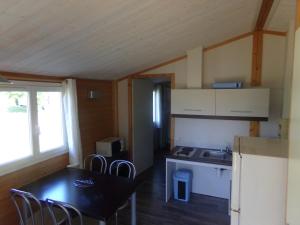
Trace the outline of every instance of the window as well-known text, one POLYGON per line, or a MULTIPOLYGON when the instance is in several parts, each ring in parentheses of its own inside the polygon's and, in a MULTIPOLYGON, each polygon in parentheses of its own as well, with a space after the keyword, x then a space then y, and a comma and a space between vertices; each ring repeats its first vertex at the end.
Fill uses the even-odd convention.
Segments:
POLYGON ((0 164, 9 162, 32 155, 30 132, 30 128, 29 105, 29 93, 24 91, 1 91, 0 94, 0 138, 1 136, 0 147, 1 155, 0 160, 0 164))
POLYGON ((43 152, 58 148, 64 145, 63 125, 62 96, 62 92, 37 92, 37 100, 38 116, 39 138, 39 143, 40 151, 43 152))
POLYGON ((153 91, 153 122, 155 127, 160 128, 161 126, 161 90, 159 86, 157 86, 153 91))
POLYGON ((67 151, 66 143, 65 126, 63 110, 63 92, 60 84, 56 84, 35 82, 19 82, 15 81, 14 84, 1 84, 0 87, 0 175, 23 167, 54 156, 67 151))

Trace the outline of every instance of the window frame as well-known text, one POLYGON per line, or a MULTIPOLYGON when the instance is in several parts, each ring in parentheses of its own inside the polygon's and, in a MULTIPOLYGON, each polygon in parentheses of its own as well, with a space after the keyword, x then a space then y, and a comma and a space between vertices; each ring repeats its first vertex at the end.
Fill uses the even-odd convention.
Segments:
POLYGON ((31 155, 23 158, 1 164, 0 167, 0 176, 6 174, 16 171, 21 169, 35 164, 52 158, 57 156, 62 155, 68 152, 67 138, 66 127, 66 120, 64 110, 64 92, 62 83, 51 83, 39 82, 17 81, 13 81, 13 84, 0 84, 0 91, 23 91, 28 92, 28 116, 30 143, 31 151, 31 155), (63 136, 63 145, 57 148, 52 149, 42 152, 41 153, 39 143, 38 120, 37 95, 37 92, 62 92, 61 101, 61 105, 63 136))

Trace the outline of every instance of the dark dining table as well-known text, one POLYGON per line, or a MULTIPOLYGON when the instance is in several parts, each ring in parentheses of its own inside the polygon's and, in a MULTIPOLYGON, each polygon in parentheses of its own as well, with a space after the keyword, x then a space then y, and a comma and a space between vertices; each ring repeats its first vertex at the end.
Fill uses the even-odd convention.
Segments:
POLYGON ((67 203, 72 205, 78 209, 85 216, 98 220, 100 225, 105 225, 108 219, 114 215, 118 208, 122 206, 129 198, 131 201, 131 225, 136 225, 136 197, 135 190, 137 186, 136 182, 132 181, 127 178, 109 175, 102 175, 81 169, 73 168, 66 168, 22 187, 21 190, 29 192, 36 196, 41 202, 45 202, 46 199, 50 199, 67 203), (94 185, 87 187, 79 187, 74 185, 74 181, 78 179, 91 179, 94 181, 94 185))

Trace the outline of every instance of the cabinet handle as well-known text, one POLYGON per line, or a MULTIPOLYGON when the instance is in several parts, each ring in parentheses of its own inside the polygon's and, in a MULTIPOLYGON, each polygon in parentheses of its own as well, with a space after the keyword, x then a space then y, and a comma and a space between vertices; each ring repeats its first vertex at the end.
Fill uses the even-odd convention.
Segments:
POLYGON ((184 111, 190 111, 201 112, 203 110, 201 109, 184 109, 184 111))
POLYGON ((230 112, 237 113, 251 113, 254 111, 248 110, 230 110, 230 112))

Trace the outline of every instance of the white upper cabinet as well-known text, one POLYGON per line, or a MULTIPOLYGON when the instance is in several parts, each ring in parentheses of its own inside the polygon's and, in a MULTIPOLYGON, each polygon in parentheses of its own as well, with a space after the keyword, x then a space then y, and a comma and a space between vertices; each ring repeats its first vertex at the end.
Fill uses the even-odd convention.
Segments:
POLYGON ((237 117, 247 119, 245 118, 256 120, 266 120, 269 116, 269 102, 270 90, 262 88, 255 88, 251 89, 175 89, 171 91, 171 114, 181 116, 179 115, 192 116, 200 116, 223 117, 230 119, 230 117, 237 117))
POLYGON ((216 116, 221 116, 242 117, 258 117, 267 118, 269 115, 269 89, 262 89, 228 89, 216 90, 216 116))
POLYGON ((184 115, 192 115, 215 116, 215 90, 209 89, 175 89, 171 91, 171 114, 184 115))

